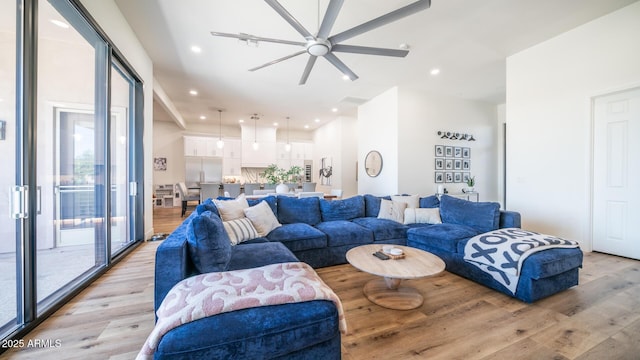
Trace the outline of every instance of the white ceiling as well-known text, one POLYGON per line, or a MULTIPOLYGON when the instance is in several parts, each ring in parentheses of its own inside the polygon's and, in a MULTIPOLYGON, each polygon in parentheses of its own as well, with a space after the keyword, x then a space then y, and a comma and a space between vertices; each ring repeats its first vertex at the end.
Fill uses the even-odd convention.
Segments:
MULTIPOLYGON (((306 124, 314 128, 337 117, 332 108, 339 108, 337 114, 355 114, 356 101, 369 99, 395 85, 498 104, 505 102, 505 58, 522 50, 638 0, 432 0, 431 8, 346 41, 345 44, 397 48, 403 43, 410 45, 410 54, 405 58, 336 53, 360 78, 354 82, 342 80, 342 74, 324 59, 318 59, 305 86, 297 85, 309 55, 302 55, 254 72, 248 69, 301 50, 295 46, 261 42, 258 47, 248 46, 238 40, 211 36, 209 32, 246 33, 258 36, 298 41, 305 40, 267 4, 260 0, 115 0, 154 63, 154 76, 188 124, 207 122, 217 125, 218 117, 217 108, 224 108, 223 119, 226 124, 236 124, 239 118, 248 119, 253 112, 261 115, 261 123, 284 122, 286 116, 291 116, 291 128, 300 128, 306 124), (196 54, 189 50, 194 45, 201 47, 202 53, 196 54), (432 68, 442 69, 438 76, 429 75, 432 68), (197 96, 188 95, 191 88, 199 91, 197 96), (207 120, 199 120, 200 115, 207 115, 207 120)), ((331 34, 335 34, 408 4, 413 0, 346 0, 331 34)), ((318 30, 318 8, 321 19, 329 0, 280 0, 281 4, 313 34, 318 30)), ((155 120, 171 121, 159 106, 153 106, 156 111, 155 120)))

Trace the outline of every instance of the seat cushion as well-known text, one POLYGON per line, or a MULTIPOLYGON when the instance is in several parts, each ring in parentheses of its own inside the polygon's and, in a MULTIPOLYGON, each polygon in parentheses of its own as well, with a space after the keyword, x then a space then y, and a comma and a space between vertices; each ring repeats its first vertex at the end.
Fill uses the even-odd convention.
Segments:
POLYGON ((316 225, 316 228, 327 235, 327 243, 329 247, 356 244, 368 244, 373 242, 373 231, 352 222, 343 220, 323 222, 316 225))
POLYGON ((278 263, 295 262, 299 261, 289 249, 281 243, 277 242, 264 242, 260 243, 243 243, 233 248, 227 270, 236 270, 253 268, 278 263))
POLYGON ((280 358, 336 337, 340 337, 338 326, 338 311, 331 301, 317 300, 306 302, 250 308, 224 313, 194 321, 177 327, 165 334, 159 344, 154 359, 252 359, 265 357, 280 358))
POLYGON ((231 257, 231 242, 221 219, 210 211, 206 211, 199 215, 195 216, 189 223, 187 227, 187 237, 188 247, 193 264, 200 273, 223 271, 226 269, 231 257))
POLYGON ((320 200, 320 206, 322 218, 322 221, 345 220, 349 220, 362 217, 365 215, 365 202, 363 196, 358 195, 353 197, 341 200, 333 200, 331 201, 323 199, 320 200))
POLYGON ((449 196, 443 195, 440 200, 440 215, 443 223, 448 223, 452 224, 465 225, 473 228, 481 232, 486 232, 498 229, 500 218, 500 207, 499 203, 491 202, 475 202, 464 200, 449 196))
POLYGON ((456 253, 458 249, 458 243, 462 240, 466 240, 481 233, 479 231, 469 226, 444 223, 427 226, 415 227, 407 230, 407 237, 408 241, 423 243, 431 247, 435 247, 452 253, 456 253))
POLYGON ((300 198, 284 196, 277 196, 277 213, 278 219, 281 224, 286 224, 303 223, 314 226, 322 221, 319 202, 319 197, 300 198))
POLYGON ((380 197, 368 194, 363 196, 365 201, 365 217, 377 217, 379 213, 380 209, 381 201, 382 199, 391 200, 391 196, 380 197))
POLYGON ((408 227, 395 221, 387 219, 381 219, 375 218, 363 217, 361 218, 353 219, 352 222, 370 230, 373 231, 374 241, 381 241, 402 238, 406 238, 406 235, 408 227))
POLYGON ((292 251, 299 251, 313 249, 323 248, 327 246, 327 238, 325 234, 317 229, 307 224, 301 223, 296 223, 294 224, 285 224, 271 231, 267 236, 268 240, 274 242, 281 242, 292 251))

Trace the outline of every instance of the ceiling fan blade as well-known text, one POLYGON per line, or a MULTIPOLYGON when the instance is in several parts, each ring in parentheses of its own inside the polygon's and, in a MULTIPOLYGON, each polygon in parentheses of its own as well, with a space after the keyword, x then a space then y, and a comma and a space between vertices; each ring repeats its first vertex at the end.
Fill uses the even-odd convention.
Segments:
POLYGON ((374 19, 335 35, 329 38, 332 44, 336 44, 348 39, 395 21, 430 7, 431 0, 419 0, 415 2, 398 9, 374 19))
POLYGON ((249 71, 255 71, 271 65, 275 64, 294 57, 300 55, 307 52, 305 51, 307 50, 303 50, 292 54, 288 55, 284 57, 274 60, 254 68, 249 69, 249 71))
POLYGON ((332 51, 337 52, 352 53, 372 55, 388 56, 397 57, 404 57, 410 52, 407 50, 389 49, 385 48, 369 47, 362 46, 348 45, 337 44, 332 47, 332 51))
POLYGON ((326 11, 321 25, 317 36, 318 38, 327 39, 335 22, 343 4, 345 0, 331 0, 326 11))
POLYGON ((348 76, 350 80, 354 81, 359 78, 358 77, 352 70, 348 68, 346 64, 345 64, 332 53, 330 52, 324 55, 325 60, 326 59, 343 73, 344 75, 348 76))
POLYGON ((309 31, 305 29, 303 25, 298 22, 277 0, 264 0, 268 4, 297 31, 304 37, 307 39, 313 39, 314 37, 309 31))
POLYGON ((242 33, 238 34, 225 33, 219 32, 211 32, 211 35, 216 36, 234 38, 244 41, 250 41, 257 42, 261 41, 268 42, 285 44, 303 46, 307 44, 304 42, 292 41, 254 36, 255 35, 246 34, 242 33))
POLYGON ((299 85, 303 85, 305 84, 314 65, 317 59, 317 56, 315 56, 311 55, 304 70, 300 80, 299 85))

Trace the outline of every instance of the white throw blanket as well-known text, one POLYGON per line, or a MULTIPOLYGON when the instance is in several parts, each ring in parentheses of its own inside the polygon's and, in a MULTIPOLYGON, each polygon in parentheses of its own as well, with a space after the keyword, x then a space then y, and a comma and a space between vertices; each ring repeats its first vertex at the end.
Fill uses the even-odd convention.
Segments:
POLYGON ((147 339, 136 359, 151 359, 163 335, 175 327, 206 317, 225 312, 260 306, 283 304, 316 300, 329 300, 334 302, 337 308, 339 317, 339 325, 341 332, 346 333, 347 329, 341 302, 332 289, 328 287, 309 265, 301 262, 275 264, 249 269, 202 274, 182 280, 170 290, 157 311, 158 320, 152 332, 147 339))
POLYGON ((516 290, 523 261, 530 255, 536 252, 552 248, 574 248, 579 246, 577 242, 517 228, 506 228, 496 230, 478 235, 470 239, 465 246, 464 253, 464 259, 489 274, 514 294, 516 290))

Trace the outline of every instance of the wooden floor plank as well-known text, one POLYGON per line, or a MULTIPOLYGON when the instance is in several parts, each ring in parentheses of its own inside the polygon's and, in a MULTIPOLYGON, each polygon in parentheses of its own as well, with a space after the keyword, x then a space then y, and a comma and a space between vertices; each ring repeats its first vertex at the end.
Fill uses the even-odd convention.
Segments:
MULTIPOLYGON (((350 332, 342 337, 342 355, 343 360, 380 359, 473 359, 485 360, 508 359, 637 359, 640 351, 640 261, 596 253, 587 253, 580 275, 580 285, 532 304, 527 304, 448 272, 434 278, 409 280, 410 285, 418 289, 425 298, 424 304, 415 310, 403 311, 385 309, 370 302, 363 295, 362 288, 373 276, 355 269, 348 264, 318 269, 318 273, 342 300, 350 332)), ((144 243, 28 335, 25 340, 60 340, 60 347, 37 347, 14 349, 1 355, 0 359, 104 359, 121 360, 134 358, 154 325, 153 302, 153 278, 155 251, 162 241, 144 243)), ((170 232, 182 221, 179 208, 169 209, 154 209, 154 220, 158 232, 170 232)))

